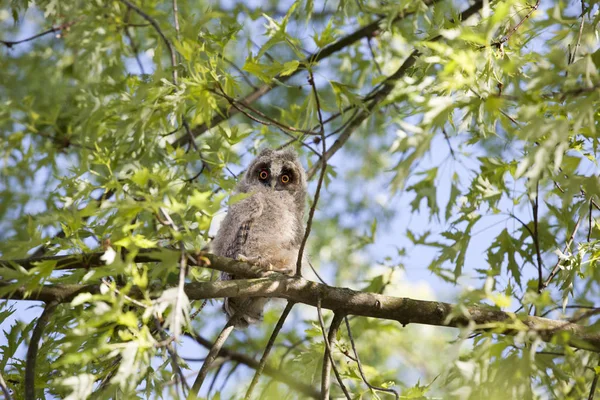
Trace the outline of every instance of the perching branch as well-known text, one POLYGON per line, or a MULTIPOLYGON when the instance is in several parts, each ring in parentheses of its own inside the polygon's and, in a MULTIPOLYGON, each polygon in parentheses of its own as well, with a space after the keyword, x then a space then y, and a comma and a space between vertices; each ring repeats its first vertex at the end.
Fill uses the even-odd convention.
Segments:
MULTIPOLYGON (((255 278, 213 282, 194 282, 185 284, 185 292, 190 300, 232 297, 277 297, 317 307, 317 298, 321 298, 323 308, 352 315, 399 321, 403 325, 411 323, 451 327, 470 327, 475 330, 491 330, 495 333, 512 335, 524 331, 536 332, 543 341, 551 341, 554 333, 563 332, 571 334, 567 344, 577 348, 600 352, 600 334, 589 331, 585 326, 569 322, 525 315, 519 315, 484 306, 457 306, 442 302, 417 300, 356 291, 346 288, 333 287, 294 276, 288 276, 271 271, 266 273, 259 267, 243 262, 200 252, 194 255, 188 255, 188 265, 210 268, 242 278, 255 278)), ((100 285, 44 285, 31 293, 13 283, 2 281, 0 276, 0 299, 70 302, 70 297, 80 292, 98 293, 100 285)), ((96 268, 103 266, 102 253, 80 255, 45 257, 41 260, 53 260, 59 269, 96 268)), ((178 250, 144 251, 133 258, 134 262, 158 262, 177 259, 178 250)), ((35 261, 27 260, 0 261, 0 266, 5 267, 16 264, 28 269, 35 267, 35 261)), ((127 294, 134 298, 141 293, 134 288, 127 294)))

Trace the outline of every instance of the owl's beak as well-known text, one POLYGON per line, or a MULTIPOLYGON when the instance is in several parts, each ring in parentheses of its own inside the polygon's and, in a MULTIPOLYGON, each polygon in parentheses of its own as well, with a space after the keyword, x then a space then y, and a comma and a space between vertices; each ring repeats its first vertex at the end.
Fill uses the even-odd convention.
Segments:
POLYGON ((275 179, 271 179, 270 184, 271 188, 275 190, 275 187, 277 183, 277 180, 275 179))

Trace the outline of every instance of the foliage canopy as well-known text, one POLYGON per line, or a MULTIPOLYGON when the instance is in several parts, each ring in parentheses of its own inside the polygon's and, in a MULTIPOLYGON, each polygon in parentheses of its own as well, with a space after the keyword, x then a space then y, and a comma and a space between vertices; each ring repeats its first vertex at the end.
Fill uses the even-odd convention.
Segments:
MULTIPOLYGON (((225 322, 217 302, 190 301, 180 289, 184 283, 212 281, 211 265, 186 266, 186 257, 167 251, 160 262, 133 262, 144 251, 167 247, 194 254, 206 247, 234 187, 247 162, 263 147, 295 146, 312 176, 311 193, 319 192, 307 249, 314 266, 330 284, 394 296, 453 301, 459 314, 473 305, 574 321, 599 334, 595 305, 600 299, 600 180, 599 175, 600 89, 599 2, 527 1, 313 1, 114 1, 0 0, 0 258, 6 260, 103 252, 104 265, 93 268, 58 268, 60 258, 48 258, 27 268, 14 263, 0 265, 0 296, 8 300, 17 292, 34 297, 43 286, 92 285, 98 289, 47 302, 42 316, 11 300, 0 303, 2 383, 16 400, 27 397, 26 375, 34 379, 37 398, 176 398, 189 391, 179 378, 193 379, 209 341, 225 322), (27 369, 33 355, 36 370, 27 369)), ((573 348, 569 333, 560 331, 551 339, 512 320, 471 325, 458 331, 417 325, 402 329, 396 321, 358 317, 348 320, 363 368, 360 372, 344 323, 331 343, 334 362, 352 398, 392 398, 391 387, 405 398, 593 398, 599 371, 597 353, 573 348), (513 335, 496 335, 510 327, 513 335)), ((314 307, 298 305, 279 335, 254 398, 301 398, 313 396, 320 381, 324 350, 323 330, 314 307)), ((266 315, 264 323, 236 333, 226 345, 225 357, 200 396, 243 397, 254 368, 281 311, 276 305, 266 315)), ((334 379, 332 396, 344 396, 334 379)))

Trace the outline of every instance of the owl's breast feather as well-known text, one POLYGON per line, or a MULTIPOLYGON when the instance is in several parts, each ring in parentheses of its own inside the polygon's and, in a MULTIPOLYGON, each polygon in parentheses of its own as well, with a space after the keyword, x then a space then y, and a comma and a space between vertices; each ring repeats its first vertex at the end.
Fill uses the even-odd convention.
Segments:
POLYGON ((293 242, 295 238, 297 219, 294 213, 294 205, 293 198, 288 192, 271 192, 270 194, 261 196, 263 201, 263 212, 256 222, 262 233, 267 234, 271 241, 275 243, 287 245, 293 242))

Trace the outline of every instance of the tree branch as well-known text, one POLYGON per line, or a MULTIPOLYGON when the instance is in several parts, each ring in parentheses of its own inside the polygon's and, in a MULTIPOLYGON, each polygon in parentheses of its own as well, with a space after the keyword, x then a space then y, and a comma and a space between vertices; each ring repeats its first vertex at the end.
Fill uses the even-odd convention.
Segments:
POLYGON ((0 374, 0 387, 2 390, 3 395, 4 393, 5 400, 13 400, 13 399, 1 373, 0 374))
POLYGON ((235 327, 236 318, 239 316, 239 312, 232 316, 219 334, 214 343, 210 348, 209 352, 195 380, 187 398, 187 400, 194 400, 198 398, 199 392, 210 367, 220 352, 227 339, 235 327))
POLYGON ((45 307, 43 312, 39 318, 37 319, 27 351, 26 359, 25 382, 25 400, 36 400, 35 389, 35 376, 36 378, 35 369, 40 341, 45 328, 52 314, 59 303, 57 302, 49 302, 45 307))
POLYGON ((283 326, 283 325, 292 309, 295 303, 290 301, 287 304, 274 329, 265 348, 259 364, 249 387, 246 392, 245 399, 247 400, 251 399, 251 395, 264 369, 268 357, 277 337, 283 326))
MULTIPOLYGON (((347 314, 398 321, 403 325, 413 323, 438 326, 460 327, 475 323, 474 329, 488 329, 500 334, 515 334, 521 331, 533 331, 538 333, 543 340, 550 341, 554 333, 565 332, 572 334, 568 343, 573 347, 600 352, 600 334, 588 331, 585 326, 569 322, 525 315, 519 315, 484 306, 456 306, 442 302, 417 300, 356 291, 346 288, 333 287, 304 279, 300 277, 283 275, 272 271, 266 272, 259 267, 243 262, 200 252, 193 256, 188 254, 188 264, 217 270, 242 278, 256 278, 213 282, 195 282, 185 284, 185 291, 190 300, 230 297, 277 297, 316 307, 318 298, 322 298, 322 307, 347 314)), ((44 285, 31 292, 17 284, 0 280, 0 298, 4 299, 67 302, 76 294, 82 292, 98 293, 99 285, 44 285)), ((64 269, 101 267, 103 263, 100 259, 102 252, 80 255, 45 257, 35 260, 0 261, 0 266, 7 267, 14 264, 34 268, 35 261, 53 260, 64 269)), ((178 250, 144 251, 133 258, 135 263, 158 262, 177 259, 178 250)), ((134 298, 141 293, 134 287, 128 294, 134 298)))
POLYGON ((332 321, 330 327, 328 334, 326 334, 324 321, 322 316, 320 300, 318 302, 317 307, 319 324, 320 324, 323 336, 325 349, 324 351, 321 388, 323 400, 329 400, 330 392, 330 371, 333 370, 337 380, 344 394, 348 400, 352 399, 346 388, 341 377, 333 359, 332 350, 331 348, 342 320, 344 319, 344 315, 339 313, 335 313, 332 321))
POLYGON ((13 41, 0 40, 0 43, 4 45, 8 48, 11 48, 16 45, 34 40, 45 35, 65 30, 69 28, 78 21, 71 21, 73 22, 68 22, 55 27, 52 27, 49 29, 27 38, 21 40, 13 41))

